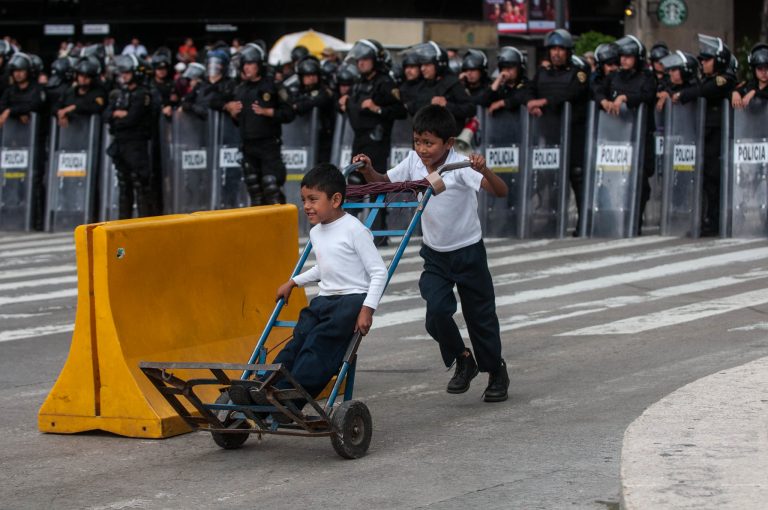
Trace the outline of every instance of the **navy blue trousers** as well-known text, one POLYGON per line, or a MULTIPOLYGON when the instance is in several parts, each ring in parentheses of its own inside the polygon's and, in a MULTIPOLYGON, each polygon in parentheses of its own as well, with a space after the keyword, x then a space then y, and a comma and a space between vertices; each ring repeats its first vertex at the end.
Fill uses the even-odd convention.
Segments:
POLYGON ((484 372, 495 371, 501 364, 500 329, 495 307, 495 295, 483 241, 451 252, 438 252, 424 245, 419 253, 424 260, 424 269, 419 282, 420 294, 426 301, 426 330, 438 343, 445 366, 450 366, 465 349, 465 345, 453 316, 457 310, 457 303, 453 290, 457 288, 462 307, 462 311, 479 369, 484 372))
MULTIPOLYGON (((313 398, 320 394, 333 376, 337 375, 355 328, 356 322, 366 295, 361 293, 335 296, 317 296, 300 313, 292 338, 278 354, 273 363, 282 363, 291 373, 294 378, 313 398)), ((291 387, 282 380, 277 386, 281 388, 291 387)))

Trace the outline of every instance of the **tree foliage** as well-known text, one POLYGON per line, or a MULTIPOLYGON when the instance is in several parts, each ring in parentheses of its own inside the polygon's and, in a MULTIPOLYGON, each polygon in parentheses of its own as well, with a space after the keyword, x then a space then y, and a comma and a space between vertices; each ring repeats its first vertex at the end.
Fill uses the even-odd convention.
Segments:
POLYGON ((582 55, 589 51, 594 51, 598 45, 613 42, 617 39, 609 35, 595 31, 589 31, 581 34, 575 44, 575 55, 582 55))

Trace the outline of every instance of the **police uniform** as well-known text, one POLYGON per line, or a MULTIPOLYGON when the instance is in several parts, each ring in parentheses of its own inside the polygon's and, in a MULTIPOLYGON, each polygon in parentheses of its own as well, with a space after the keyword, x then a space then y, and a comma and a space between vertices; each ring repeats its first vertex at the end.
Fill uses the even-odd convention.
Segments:
POLYGON ((208 117, 209 104, 204 92, 205 88, 205 82, 198 82, 192 90, 191 90, 181 98, 180 105, 184 112, 191 114, 202 120, 206 120, 208 117))
POLYGON ((119 186, 119 219, 132 217, 134 197, 137 203, 139 216, 150 216, 159 213, 152 188, 151 171, 148 142, 151 136, 152 110, 152 101, 149 91, 141 86, 136 86, 133 90, 123 89, 113 91, 110 102, 104 113, 106 119, 110 126, 113 142, 107 150, 116 167, 119 186), (126 111, 127 115, 122 118, 116 118, 111 115, 118 110, 126 111))
POLYGON ((729 100, 735 85, 735 78, 728 73, 716 73, 712 75, 703 77, 700 88, 700 94, 707 102, 705 120, 703 177, 703 191, 706 202, 703 209, 702 235, 716 235, 719 229, 720 182, 721 160, 722 106, 724 98, 729 100))
POLYGON ((352 154, 358 154, 363 153, 369 156, 375 169, 383 170, 388 167, 387 161, 391 147, 391 133, 394 120, 405 118, 406 110, 400 99, 399 90, 389 75, 383 72, 377 71, 372 78, 362 80, 354 85, 346 104, 346 109, 350 124, 354 132, 352 154), (369 98, 382 110, 378 113, 362 107, 362 102, 369 98))
POLYGON ((75 109, 71 113, 77 115, 84 115, 101 114, 104 110, 106 106, 106 93, 99 85, 95 85, 83 90, 79 87, 75 86, 68 89, 61 102, 61 108, 75 105, 75 109))
POLYGON ((203 97, 203 101, 207 104, 209 109, 216 111, 222 111, 227 103, 233 100, 236 84, 234 80, 224 77, 213 83, 209 81, 205 82, 200 93, 203 97))
POLYGON ((470 98, 471 102, 476 106, 482 106, 487 98, 486 95, 490 89, 490 81, 487 77, 483 76, 478 83, 472 85, 468 83, 465 84, 465 89, 470 98))
POLYGON ((293 110, 287 101, 288 97, 286 90, 267 77, 262 77, 255 81, 245 81, 239 84, 234 93, 235 100, 242 102, 242 109, 237 118, 241 133, 244 177, 251 199, 251 205, 285 203, 285 197, 281 189, 286 179, 286 169, 281 157, 281 139, 282 131, 281 124, 291 122, 295 117, 293 110), (257 104, 264 108, 274 108, 274 117, 258 115, 252 110, 252 104, 257 104))
MULTIPOLYGON (((578 214, 582 214, 582 199, 584 151, 585 141, 586 106, 589 95, 589 82, 587 74, 573 65, 569 62, 564 66, 550 66, 546 68, 539 67, 530 85, 530 99, 547 99, 547 103, 542 110, 559 114, 566 102, 571 103, 571 127, 570 172, 569 179, 574 192, 578 214)), ((559 136, 558 133, 551 136, 559 136)))
POLYGON ((642 104, 646 104, 646 134, 645 138, 642 187, 640 201, 640 213, 638 219, 641 227, 645 205, 650 197, 650 178, 655 172, 655 158, 653 133, 655 129, 653 110, 655 103, 657 89, 655 75, 647 70, 626 70, 622 69, 608 76, 603 87, 597 94, 595 99, 598 104, 605 99, 612 101, 622 95, 626 96, 626 106, 631 109, 636 109, 642 104))
POLYGON ((412 116, 416 114, 417 108, 417 103, 416 103, 420 90, 424 85, 424 80, 420 77, 412 80, 403 81, 399 86, 399 91, 401 100, 408 114, 412 116))
POLYGON ((315 86, 308 88, 300 84, 296 87, 291 89, 289 101, 297 115, 301 116, 310 114, 314 108, 318 108, 319 126, 318 162, 330 162, 331 149, 335 120, 335 114, 333 92, 328 86, 320 82, 315 86))
POLYGON ((479 104, 485 107, 489 107, 493 103, 500 100, 504 100, 504 108, 513 111, 517 111, 521 106, 525 106, 532 97, 528 79, 525 77, 514 82, 507 82, 494 91, 489 87, 485 90, 483 95, 479 104))
POLYGON ((445 98, 447 102, 446 108, 454 117, 456 124, 456 130, 455 135, 457 136, 465 126, 467 119, 476 115, 476 107, 463 85, 456 75, 447 73, 443 76, 434 80, 424 80, 424 86, 419 89, 414 106, 414 113, 423 107, 431 104, 433 98, 440 96, 445 98))

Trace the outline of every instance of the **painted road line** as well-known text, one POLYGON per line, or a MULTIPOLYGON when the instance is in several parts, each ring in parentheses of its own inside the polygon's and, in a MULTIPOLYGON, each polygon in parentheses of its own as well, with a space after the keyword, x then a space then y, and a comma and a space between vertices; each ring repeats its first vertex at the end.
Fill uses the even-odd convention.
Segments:
POLYGON ((76 283, 77 281, 77 275, 67 276, 51 278, 35 279, 30 279, 22 281, 12 282, 0 284, 0 292, 17 289, 34 287, 52 285, 56 285, 76 283))
POLYGON ((75 297, 77 296, 77 288, 72 288, 70 289, 59 290, 51 292, 36 294, 31 294, 9 297, 0 296, 0 306, 13 305, 13 304, 60 299, 75 297))
POLYGON ((30 248, 14 250, 6 250, 0 251, 0 258, 21 257, 31 255, 40 255, 63 252, 70 252, 74 255, 75 249, 74 244, 70 244, 63 246, 54 246, 38 248, 30 248))
POLYGON ((70 238, 62 238, 58 239, 45 239, 33 241, 26 241, 10 243, 0 245, 0 249, 5 250, 41 247, 48 246, 67 245, 74 249, 74 241, 70 238))
POLYGON ((677 325, 738 310, 743 308, 756 306, 768 303, 768 289, 761 289, 753 291, 696 303, 658 312, 625 319, 613 322, 572 331, 560 336, 615 335, 635 334, 656 329, 677 325))
POLYGON ((0 280, 4 280, 26 278, 45 275, 64 273, 76 272, 76 265, 60 265, 58 266, 51 266, 49 267, 43 266, 31 268, 22 268, 11 270, 0 271, 0 280))
POLYGON ((61 325, 52 325, 23 329, 4 331, 0 332, 0 342, 4 342, 44 336, 56 334, 72 332, 74 329, 74 324, 65 324, 61 325))

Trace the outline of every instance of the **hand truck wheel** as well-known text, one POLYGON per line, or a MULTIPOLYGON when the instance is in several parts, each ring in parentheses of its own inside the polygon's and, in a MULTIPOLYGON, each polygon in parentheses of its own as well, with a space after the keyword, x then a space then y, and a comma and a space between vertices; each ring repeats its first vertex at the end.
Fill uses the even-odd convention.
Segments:
POLYGON ((345 401, 333 410, 331 418, 332 425, 335 430, 330 437, 334 449, 341 457, 349 459, 359 458, 365 455, 369 447, 372 435, 372 420, 371 415, 366 405, 359 401, 345 401))
MULTIPOLYGON (((212 437, 215 443, 220 447, 224 449, 236 449, 242 446, 248 438, 250 434, 248 432, 238 433, 230 433, 212 432, 212 437)), ((227 428, 244 429, 251 429, 246 420, 233 417, 234 411, 222 410, 216 412, 217 417, 227 428)), ((230 400, 228 392, 224 390, 214 403, 218 404, 229 404, 230 400)))

